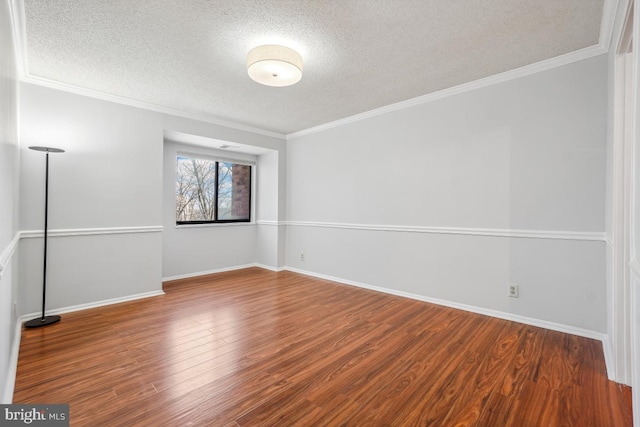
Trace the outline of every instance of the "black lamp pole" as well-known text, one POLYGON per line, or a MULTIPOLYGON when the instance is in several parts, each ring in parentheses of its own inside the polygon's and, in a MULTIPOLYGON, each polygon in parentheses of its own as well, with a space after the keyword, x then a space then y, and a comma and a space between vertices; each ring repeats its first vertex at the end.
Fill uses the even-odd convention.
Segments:
POLYGON ((64 150, 50 147, 34 146, 30 146, 29 149, 46 153, 45 191, 44 231, 44 245, 43 268, 43 280, 42 303, 42 313, 40 317, 30 320, 24 323, 25 327, 31 328, 45 326, 60 321, 61 317, 58 315, 45 316, 46 294, 47 251, 48 231, 48 196, 49 174, 49 153, 63 153, 64 150))

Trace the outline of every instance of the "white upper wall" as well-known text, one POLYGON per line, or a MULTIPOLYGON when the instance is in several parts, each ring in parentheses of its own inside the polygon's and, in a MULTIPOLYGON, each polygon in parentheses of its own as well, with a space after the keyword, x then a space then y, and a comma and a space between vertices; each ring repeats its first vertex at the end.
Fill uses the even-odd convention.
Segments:
POLYGON ((21 107, 23 164, 26 168, 22 184, 22 230, 42 229, 42 191, 44 180, 44 154, 27 150, 28 145, 50 145, 66 149, 67 153, 51 155, 50 210, 50 227, 63 229, 154 225, 162 225, 162 190, 164 130, 168 130, 274 149, 285 149, 284 140, 184 118, 177 117, 35 85, 23 83, 21 107))
POLYGON ((49 228, 56 229, 100 228, 131 226, 159 226, 161 222, 162 145, 163 133, 161 114, 28 84, 21 84, 21 145, 23 162, 21 212, 23 230, 39 230, 43 228, 43 211, 45 160, 44 154, 26 149, 33 144, 64 148, 65 153, 50 155, 50 183, 49 228))
POLYGON ((524 319, 536 319, 542 325, 554 324, 600 334, 607 330, 605 260, 605 178, 607 130, 607 55, 603 55, 524 77, 292 138, 287 145, 287 265, 301 270, 401 293, 524 319), (520 284, 520 297, 516 299, 507 296, 507 285, 520 284))
POLYGON ((373 224, 581 231, 604 231, 604 219, 607 65, 604 55, 598 57, 525 77, 293 139, 288 144, 288 201, 288 219, 296 221, 318 221, 373 224))
POLYGON ((0 67, 0 404, 11 403, 13 394, 15 370, 11 357, 17 358, 17 354, 11 354, 12 348, 17 352, 17 348, 13 347, 16 331, 16 318, 13 306, 17 292, 16 256, 15 238, 18 232, 19 180, 18 101, 19 97, 14 43, 12 31, 13 27, 10 17, 9 2, 3 0, 0 4, 0 67))
MULTIPOLYGON (((47 290, 51 309, 160 291, 163 274, 163 245, 172 243, 160 233, 163 222, 163 166, 164 132, 169 131, 283 151, 287 145, 282 139, 156 112, 22 82, 20 107, 21 151, 21 230, 43 230, 44 154, 26 149, 30 145, 50 145, 65 149, 66 153, 50 155, 50 185, 49 226, 51 230, 63 230, 50 238, 51 265, 47 290), (87 235, 73 235, 78 228, 87 235), (75 263, 83 268, 72 268, 75 263)), ((170 275, 184 274, 254 262, 255 233, 253 229, 229 227, 207 243, 223 247, 227 244, 241 246, 241 250, 224 253, 225 257, 201 251, 198 255, 204 261, 196 265, 183 264, 171 269, 170 275)), ((23 239, 20 250, 20 313, 27 313, 37 310, 41 278, 36 267, 41 263, 41 239, 23 239)), ((203 237, 197 230, 190 233, 203 237)), ((284 186, 279 194, 284 196, 284 186)))
POLYGON ((0 48, 3 53, 0 62, 0 207, 0 254, 8 246, 18 229, 18 194, 17 190, 18 176, 18 159, 17 106, 18 98, 16 65, 12 31, 7 2, 2 2, 0 14, 1 23, 0 28, 0 48))

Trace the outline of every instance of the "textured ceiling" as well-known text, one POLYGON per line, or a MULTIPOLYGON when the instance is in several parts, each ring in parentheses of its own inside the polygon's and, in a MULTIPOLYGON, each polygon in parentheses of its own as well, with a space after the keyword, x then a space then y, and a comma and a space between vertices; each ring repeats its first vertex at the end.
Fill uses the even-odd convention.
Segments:
POLYGON ((187 0, 24 0, 27 75, 179 110, 185 113, 216 118, 287 134, 478 79, 598 44, 604 0, 187 0), (304 61, 303 81, 291 87, 275 88, 258 85, 246 75, 246 53, 260 44, 282 44, 300 51, 304 61))

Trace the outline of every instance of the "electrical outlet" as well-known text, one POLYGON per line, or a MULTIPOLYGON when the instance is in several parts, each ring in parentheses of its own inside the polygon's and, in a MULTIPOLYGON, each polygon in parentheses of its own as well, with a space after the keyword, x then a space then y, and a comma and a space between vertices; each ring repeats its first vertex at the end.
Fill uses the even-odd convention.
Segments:
POLYGON ((302 253, 300 253, 300 261, 305 261, 305 255, 302 251, 302 253))
POLYGON ((14 319, 16 319, 18 318, 17 307, 17 301, 14 301, 13 304, 13 315, 14 319))
POLYGON ((518 298, 519 296, 519 285, 515 284, 509 284, 508 287, 508 296, 514 298, 518 298))

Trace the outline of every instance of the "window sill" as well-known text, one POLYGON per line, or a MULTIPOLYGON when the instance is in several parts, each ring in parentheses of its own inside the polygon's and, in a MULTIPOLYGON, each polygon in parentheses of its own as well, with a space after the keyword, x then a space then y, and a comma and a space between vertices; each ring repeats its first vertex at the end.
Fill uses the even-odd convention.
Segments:
POLYGON ((200 228, 205 227, 226 227, 249 226, 255 226, 257 222, 241 222, 219 223, 215 223, 193 224, 179 224, 181 225, 176 224, 175 227, 177 229, 200 228))

